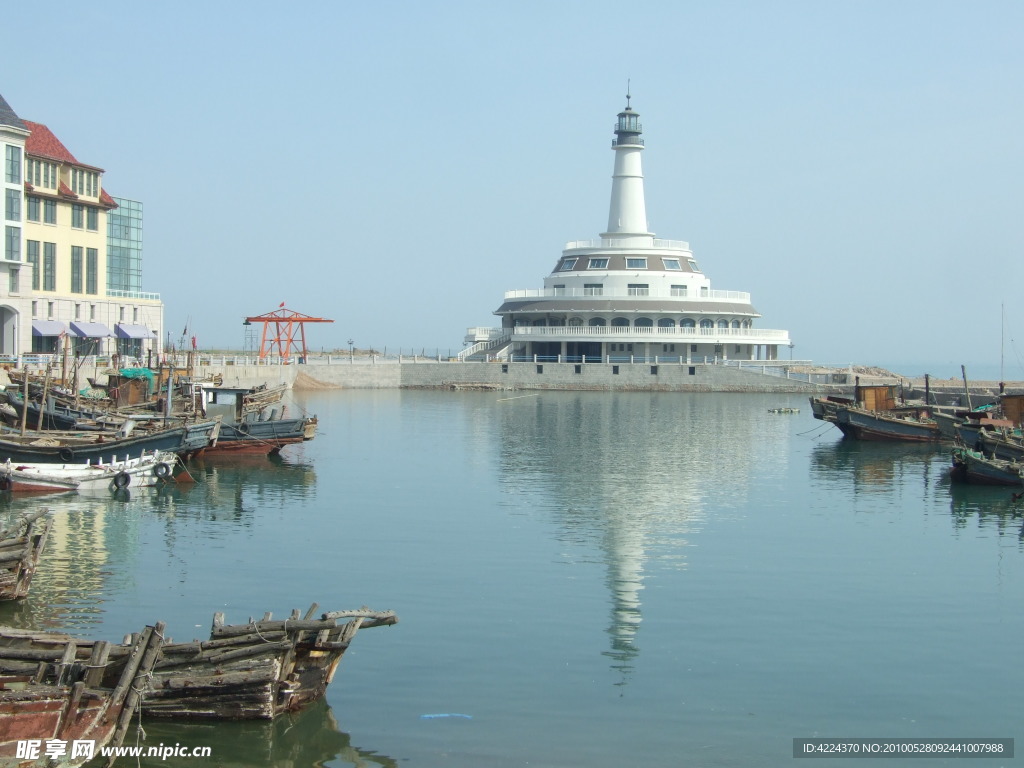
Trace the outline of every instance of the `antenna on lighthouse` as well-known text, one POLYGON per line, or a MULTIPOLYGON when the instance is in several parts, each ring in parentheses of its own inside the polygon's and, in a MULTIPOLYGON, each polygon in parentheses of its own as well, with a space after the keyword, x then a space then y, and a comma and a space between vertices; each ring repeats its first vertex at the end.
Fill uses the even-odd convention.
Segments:
POLYGON ((627 110, 630 106, 631 92, 630 83, 630 79, 627 79, 627 92, 626 96, 627 100, 627 110))

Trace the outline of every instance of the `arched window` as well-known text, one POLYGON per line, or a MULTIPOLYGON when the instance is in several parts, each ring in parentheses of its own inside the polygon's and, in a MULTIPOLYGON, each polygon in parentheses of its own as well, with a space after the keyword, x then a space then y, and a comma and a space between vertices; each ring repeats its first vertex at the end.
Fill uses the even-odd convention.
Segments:
POLYGON ((614 327, 628 327, 630 324, 628 319, 623 317, 617 317, 612 319, 611 324, 614 327))
POLYGON ((712 320, 705 318, 700 321, 700 327, 703 329, 710 329, 714 327, 714 324, 712 320))
POLYGON ((599 326, 601 327, 606 326, 606 320, 600 317, 590 318, 588 325, 591 326, 599 326))
POLYGON ((695 320, 691 318, 685 318, 680 321, 680 327, 689 328, 695 328, 696 324, 695 320))
POLYGON ((675 327, 675 321, 671 318, 660 318, 657 323, 658 327, 662 328, 675 327))
POLYGON ((750 320, 744 320, 743 323, 743 328, 747 328, 748 329, 750 328, 752 324, 750 320))
POLYGON ((723 329, 727 329, 729 326, 729 321, 727 320, 722 319, 718 321, 718 328, 723 329))
POLYGON ((738 329, 742 326, 741 325, 739 320, 733 320, 731 324, 731 328, 738 329))
POLYGON ((653 327, 653 322, 651 318, 641 317, 636 319, 634 323, 635 327, 653 327))
POLYGON ((583 326, 583 320, 578 317, 574 317, 569 319, 568 324, 570 326, 583 326))

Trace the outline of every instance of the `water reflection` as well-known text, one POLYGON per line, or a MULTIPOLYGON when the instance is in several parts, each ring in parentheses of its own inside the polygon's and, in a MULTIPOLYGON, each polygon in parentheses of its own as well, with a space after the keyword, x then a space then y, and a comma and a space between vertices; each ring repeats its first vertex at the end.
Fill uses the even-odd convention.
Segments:
MULTIPOLYGON (((764 411, 754 412, 748 399, 738 395, 599 393, 549 393, 504 398, 495 403, 498 425, 501 481, 507 494, 540 492, 550 504, 565 540, 602 552, 610 603, 608 655, 625 685, 639 653, 638 634, 643 617, 641 609, 645 562, 654 555, 663 564, 686 567, 687 536, 699 530, 709 514, 709 499, 715 498, 715 515, 729 515, 749 498, 753 468, 770 452, 776 463, 784 464, 789 453, 779 445, 789 437, 784 423, 764 411)), ((493 413, 481 412, 479 430, 494 432, 493 413)))
POLYGON ((832 487, 838 482, 848 482, 853 493, 889 493, 907 484, 915 485, 923 479, 926 494, 937 484, 948 482, 948 447, 941 445, 847 440, 843 439, 832 443, 815 443, 811 455, 811 478, 832 487))
POLYGON ((956 530, 965 531, 973 529, 994 531, 1000 536, 1009 536, 1016 537, 1019 548, 1024 549, 1024 499, 1015 498, 1015 489, 1006 487, 980 485, 961 482, 951 482, 949 488, 951 517, 956 530))
MULTIPOLYGON (((144 734, 139 741, 142 746, 162 748, 178 746, 187 748, 210 747, 211 757, 175 757, 142 759, 140 765, 191 768, 200 763, 205 766, 276 766, 280 768, 317 768, 323 766, 355 766, 359 768, 395 768, 399 763, 394 759, 353 745, 349 734, 341 731, 331 709, 323 699, 300 712, 279 717, 272 721, 219 722, 212 724, 189 723, 151 720, 144 723, 144 734)), ((136 735, 133 728, 125 742, 134 744, 136 735)))

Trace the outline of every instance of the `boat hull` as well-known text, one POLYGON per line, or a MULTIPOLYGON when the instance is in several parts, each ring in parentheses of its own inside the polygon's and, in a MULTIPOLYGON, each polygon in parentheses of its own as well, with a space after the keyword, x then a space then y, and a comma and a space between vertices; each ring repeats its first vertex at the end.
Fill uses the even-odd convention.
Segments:
POLYGON ((1024 481, 1021 474, 1022 466, 1016 462, 990 458, 970 449, 958 446, 952 450, 952 461, 954 474, 965 481, 977 484, 1019 487, 1024 487, 1024 481))
POLYGON ((940 440, 942 436, 938 426, 934 421, 902 418, 856 408, 838 408, 836 414, 836 424, 846 436, 861 440, 916 442, 931 442, 940 440))

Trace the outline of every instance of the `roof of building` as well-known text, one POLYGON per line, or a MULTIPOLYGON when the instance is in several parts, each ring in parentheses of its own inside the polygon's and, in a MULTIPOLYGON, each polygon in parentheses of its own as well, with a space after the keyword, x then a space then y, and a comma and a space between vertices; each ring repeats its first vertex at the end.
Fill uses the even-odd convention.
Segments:
POLYGON ((79 164, 77 160, 46 125, 24 120, 26 127, 32 132, 26 142, 26 153, 37 156, 72 164, 79 164))
POLYGON ((26 154, 75 165, 82 168, 102 172, 101 168, 78 161, 49 128, 45 125, 25 120, 25 125, 31 132, 26 142, 26 154))
POLYGON ((18 116, 2 96, 0 94, 0 125, 7 126, 23 130, 29 130, 25 123, 18 116))
POLYGON ((653 300, 633 300, 589 298, 585 300, 540 299, 504 302, 493 314, 533 312, 540 313, 591 313, 598 312, 604 314, 619 312, 624 313, 639 312, 664 313, 761 316, 751 304, 739 303, 703 301, 681 301, 677 299, 653 300))

